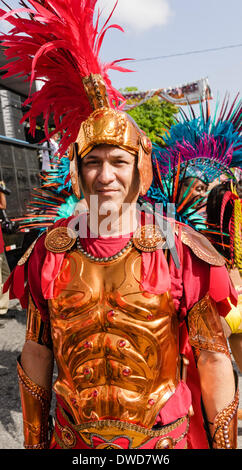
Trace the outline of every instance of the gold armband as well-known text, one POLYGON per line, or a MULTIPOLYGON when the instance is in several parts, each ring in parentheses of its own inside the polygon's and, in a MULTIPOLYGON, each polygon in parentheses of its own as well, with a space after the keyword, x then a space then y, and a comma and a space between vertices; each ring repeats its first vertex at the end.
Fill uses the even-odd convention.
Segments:
POLYGON ((48 425, 51 396, 51 392, 44 388, 36 384, 26 375, 21 366, 18 359, 17 367, 19 380, 19 384, 23 416, 24 443, 24 447, 28 449, 45 449, 49 447, 48 438, 48 425))
POLYGON ((237 413, 239 401, 239 390, 237 385, 237 389, 233 401, 225 408, 218 413, 215 418, 214 422, 215 428, 215 433, 213 439, 216 449, 237 449, 237 426, 238 420, 237 413))
POLYGON ((26 341, 30 340, 43 345, 44 345, 51 349, 52 349, 52 343, 50 329, 50 323, 48 320, 43 322, 41 315, 39 311, 36 307, 30 294, 29 297, 27 316, 26 341))
POLYGON ((203 299, 196 303, 189 313, 188 317, 189 337, 190 343, 195 350, 197 357, 201 350, 205 350, 224 353, 231 359, 226 339, 224 335, 222 326, 219 315, 217 311, 215 302, 210 297, 208 293, 203 299))

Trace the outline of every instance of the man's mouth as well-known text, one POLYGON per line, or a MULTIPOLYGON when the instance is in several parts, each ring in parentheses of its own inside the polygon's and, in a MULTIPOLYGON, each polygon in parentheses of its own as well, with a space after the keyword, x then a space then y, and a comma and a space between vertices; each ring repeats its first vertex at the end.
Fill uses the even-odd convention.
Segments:
POLYGON ((117 192, 118 191, 117 189, 109 188, 100 188, 102 189, 97 189, 97 192, 100 193, 104 194, 109 193, 117 192))

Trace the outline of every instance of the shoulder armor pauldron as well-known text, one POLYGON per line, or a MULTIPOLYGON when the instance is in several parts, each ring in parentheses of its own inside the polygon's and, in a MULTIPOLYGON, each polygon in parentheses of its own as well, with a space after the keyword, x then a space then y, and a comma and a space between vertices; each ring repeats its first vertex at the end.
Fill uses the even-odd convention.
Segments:
POLYGON ((176 234, 180 234, 181 240, 184 244, 188 246, 196 256, 211 265, 217 266, 221 266, 225 265, 225 261, 222 255, 220 255, 207 238, 195 230, 191 227, 187 225, 182 225, 176 224, 176 234))
POLYGON ((74 245, 76 241, 76 234, 68 227, 56 227, 49 231, 46 236, 45 241, 45 248, 49 251, 53 252, 54 253, 62 253, 67 251, 71 249, 74 245))

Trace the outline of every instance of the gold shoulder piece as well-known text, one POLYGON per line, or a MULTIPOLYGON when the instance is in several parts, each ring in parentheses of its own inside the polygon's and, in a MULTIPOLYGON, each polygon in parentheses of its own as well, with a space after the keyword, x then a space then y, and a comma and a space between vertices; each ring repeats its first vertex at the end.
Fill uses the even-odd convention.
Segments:
POLYGON ((45 246, 47 250, 52 252, 55 253, 62 253, 66 251, 71 249, 74 245, 76 241, 76 236, 74 232, 70 229, 66 227, 57 227, 52 229, 49 233, 47 233, 45 240, 45 246))
POLYGON ((162 235, 159 229, 156 225, 151 224, 147 224, 137 229, 133 237, 133 241, 134 245, 138 250, 146 252, 152 252, 162 247, 165 241, 165 239, 162 235))
POLYGON ((19 260, 17 264, 19 266, 20 266, 24 265, 26 261, 27 261, 31 254, 39 237, 38 237, 29 247, 24 254, 19 260))
MULTIPOLYGON (((209 264, 216 266, 221 266, 225 265, 225 259, 220 255, 207 238, 189 226, 180 225, 181 235, 181 241, 190 248, 196 256, 209 264)), ((176 225, 176 234, 179 230, 178 225, 176 225)))

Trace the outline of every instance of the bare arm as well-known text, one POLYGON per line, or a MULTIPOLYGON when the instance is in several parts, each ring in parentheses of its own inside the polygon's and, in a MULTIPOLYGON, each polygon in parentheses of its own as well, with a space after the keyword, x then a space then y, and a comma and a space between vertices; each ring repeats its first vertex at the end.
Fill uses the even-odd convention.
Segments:
POLYGON ((50 391, 52 386, 53 364, 54 364, 53 355, 52 351, 47 347, 30 340, 28 340, 24 345, 21 356, 21 363, 22 367, 27 375, 32 381, 50 391))
POLYGON ((216 303, 211 298, 207 295, 197 303, 189 313, 188 319, 190 344, 194 347, 197 359, 197 364, 200 380, 202 399, 207 419, 209 423, 209 433, 211 438, 215 437, 212 443, 213 448, 236 448, 237 444, 237 433, 236 429, 238 400, 238 392, 227 342, 223 330, 221 319, 218 312, 216 303))
MULTIPOLYGON (((225 408, 233 401, 235 393, 235 384, 232 364, 229 358, 224 354, 217 352, 212 352, 203 350, 200 354, 197 365, 199 371, 202 397, 205 410, 209 423, 214 423, 215 418, 218 413, 225 408)), ((211 435, 212 437, 216 430, 214 424, 209 424, 211 435)))

